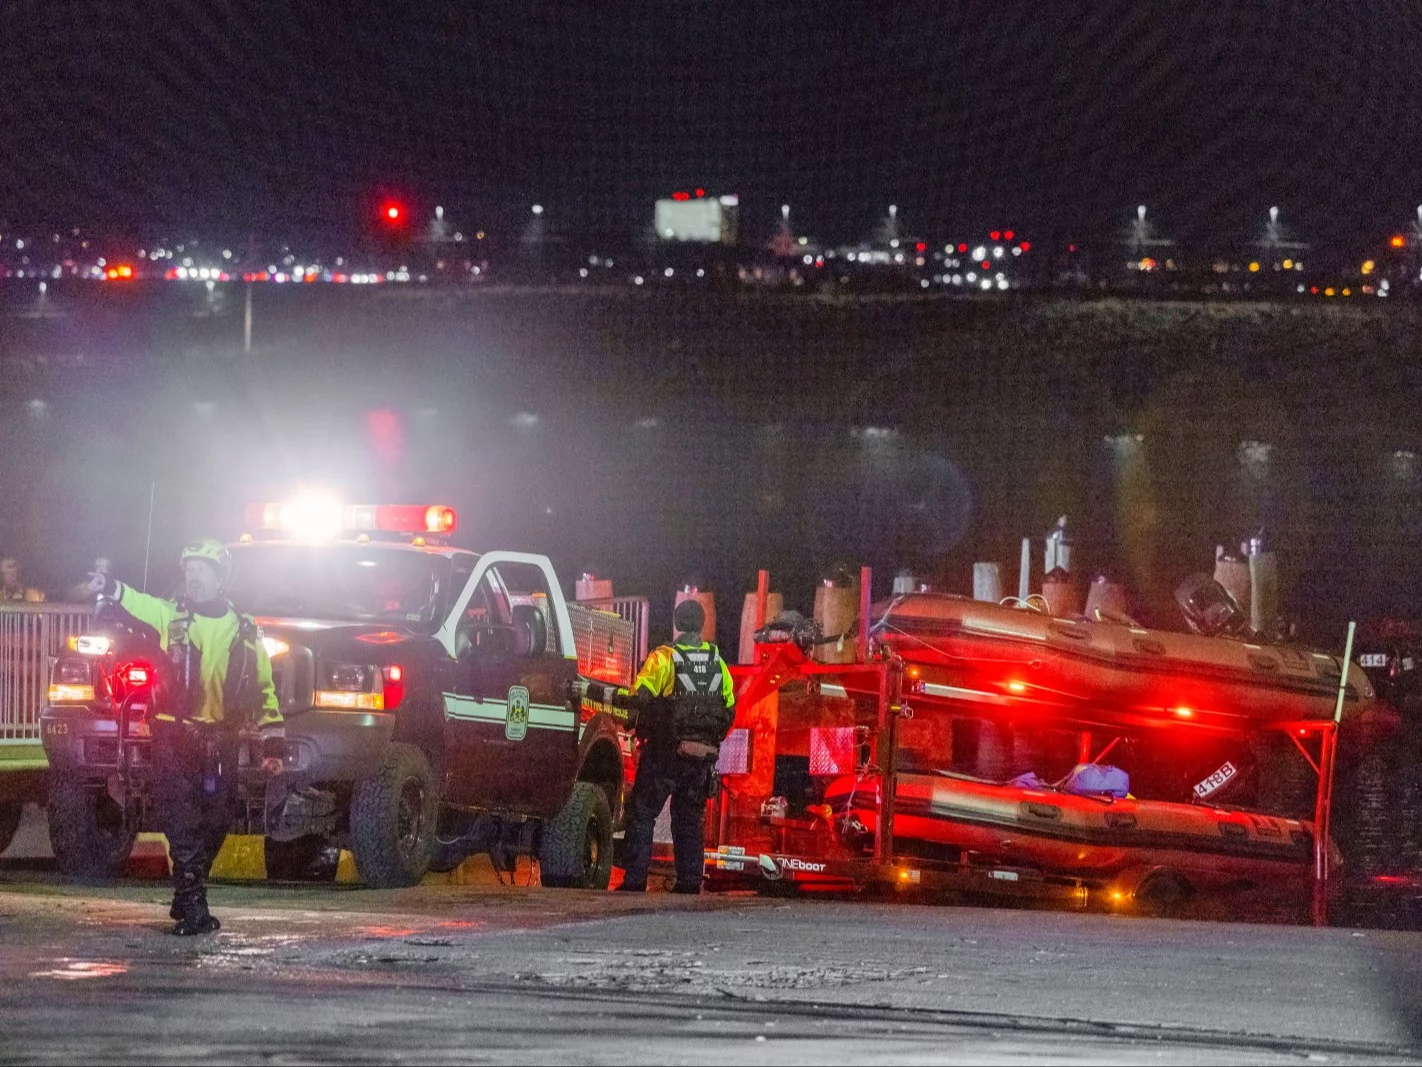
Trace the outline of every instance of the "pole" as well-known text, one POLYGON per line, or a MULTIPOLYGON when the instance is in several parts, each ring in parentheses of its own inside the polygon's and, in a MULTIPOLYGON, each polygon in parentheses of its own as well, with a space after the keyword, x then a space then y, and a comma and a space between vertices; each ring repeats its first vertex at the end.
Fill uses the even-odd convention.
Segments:
POLYGON ((148 515, 147 532, 145 544, 145 554, 143 584, 142 589, 146 594, 151 544, 154 507, 154 502, 156 494, 156 481, 150 481, 150 506, 148 515))
POLYGON ((245 355, 250 355, 251 349, 252 319, 252 283, 248 282, 246 286, 244 316, 244 339, 243 350, 245 355))
POLYGON ((1325 926, 1328 922, 1329 841, 1330 837, 1331 805, 1337 750, 1337 740, 1346 694, 1349 671, 1357 623, 1350 620, 1348 629, 1333 722, 1324 730, 1321 742, 1314 826, 1314 865, 1313 921, 1315 926, 1325 926))
POLYGON ((1023 538, 1022 542, 1019 575, 1018 599, 1025 602, 1030 594, 1031 570, 1031 538, 1023 538))
POLYGON ((763 629, 767 621, 766 617, 768 608, 769 582, 768 570, 758 570, 757 589, 757 597, 755 619, 755 627, 756 631, 763 629))
POLYGON ((861 568, 858 649, 858 659, 862 662, 867 662, 869 658, 870 618, 872 607, 872 569, 866 566, 861 568))

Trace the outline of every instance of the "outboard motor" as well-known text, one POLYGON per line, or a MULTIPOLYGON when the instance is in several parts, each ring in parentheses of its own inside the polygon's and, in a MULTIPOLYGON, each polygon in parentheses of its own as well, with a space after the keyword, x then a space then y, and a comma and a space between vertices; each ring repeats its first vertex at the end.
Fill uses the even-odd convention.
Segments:
POLYGON ((1176 589, 1175 596, 1192 631, 1205 636, 1237 636, 1249 633, 1249 617, 1225 588, 1206 573, 1197 573, 1186 578, 1176 589))

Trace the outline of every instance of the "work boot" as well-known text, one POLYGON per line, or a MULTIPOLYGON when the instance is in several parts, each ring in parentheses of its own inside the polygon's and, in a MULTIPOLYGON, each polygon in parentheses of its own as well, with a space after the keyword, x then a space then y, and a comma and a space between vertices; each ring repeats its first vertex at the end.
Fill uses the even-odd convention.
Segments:
MULTIPOLYGON (((220 921, 209 912, 205 894, 185 901, 186 908, 178 918, 171 932, 177 936, 190 936, 216 932, 220 927, 220 921)), ((174 910, 178 909, 179 903, 175 901, 174 910)))
POLYGON ((215 931, 220 925, 217 919, 210 915, 207 904, 205 887, 199 874, 191 869, 175 869, 175 891, 169 915, 177 922, 171 933, 180 936, 187 936, 215 931))
POLYGON ((701 883, 684 883, 679 882, 672 888, 671 892, 675 894, 690 895, 699 895, 701 892, 701 883))

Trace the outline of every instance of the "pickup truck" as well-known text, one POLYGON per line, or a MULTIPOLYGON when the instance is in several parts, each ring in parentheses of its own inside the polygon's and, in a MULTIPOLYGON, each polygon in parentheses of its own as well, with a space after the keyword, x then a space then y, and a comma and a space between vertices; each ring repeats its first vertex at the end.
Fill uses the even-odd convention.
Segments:
MULTIPOLYGON (((455 521, 449 508, 345 507, 343 535, 313 539, 285 535, 276 509, 264 509, 278 537, 233 543, 229 598, 260 625, 286 726, 285 771, 268 780, 256 769, 255 745, 242 748, 240 811, 232 831, 264 834, 268 878, 320 877, 320 856, 348 847, 364 883, 377 887, 411 886, 430 870, 450 870, 471 854, 486 852, 505 870, 522 854, 536 856, 544 886, 606 888, 632 760, 624 712, 584 699, 588 681, 626 685, 639 662, 638 627, 616 613, 566 601, 553 567, 545 556, 507 551, 476 553, 445 544, 455 521)), ((101 609, 90 634, 73 640, 54 666, 40 731, 50 766, 49 822, 59 869, 76 876, 107 876, 122 869, 138 832, 160 828, 151 804, 148 703, 160 664, 156 633, 113 607, 101 609)), ((642 607, 636 601, 618 605, 628 614, 642 607)))

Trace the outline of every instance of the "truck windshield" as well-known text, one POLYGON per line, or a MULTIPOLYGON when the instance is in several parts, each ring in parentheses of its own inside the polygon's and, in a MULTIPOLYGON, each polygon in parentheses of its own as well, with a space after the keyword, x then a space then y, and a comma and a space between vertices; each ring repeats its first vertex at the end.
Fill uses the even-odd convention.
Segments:
POLYGON ((335 621, 399 623, 420 630, 433 630, 441 620, 451 578, 451 561, 443 556, 382 545, 327 545, 253 544, 233 551, 233 575, 228 589, 235 605, 248 614, 309 618, 335 621))

